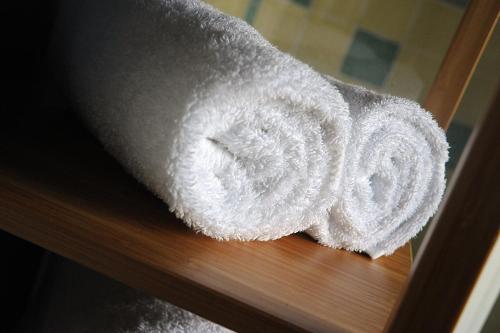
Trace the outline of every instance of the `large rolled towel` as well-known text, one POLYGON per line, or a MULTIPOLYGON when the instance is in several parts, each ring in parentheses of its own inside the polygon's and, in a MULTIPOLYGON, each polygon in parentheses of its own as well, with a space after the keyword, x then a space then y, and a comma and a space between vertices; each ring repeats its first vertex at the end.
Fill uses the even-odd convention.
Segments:
POLYGON ((328 210, 333 206, 337 198, 351 122, 347 104, 334 86, 307 66, 274 48, 251 27, 239 19, 222 14, 208 5, 194 0, 86 0, 62 0, 54 37, 54 45, 64 64, 62 76, 81 116, 110 153, 116 157, 135 177, 169 204, 170 208, 191 227, 217 239, 266 240, 305 230, 327 219, 328 210))
POLYGON ((448 146, 444 132, 437 124, 429 113, 422 109, 417 103, 401 98, 376 93, 357 86, 351 85, 329 78, 333 85, 337 87, 349 104, 353 124, 350 143, 347 147, 345 173, 342 181, 340 198, 332 208, 329 221, 321 223, 311 229, 310 234, 325 245, 357 251, 364 251, 373 258, 390 254, 418 233, 436 211, 445 189, 445 164, 448 159, 448 146))

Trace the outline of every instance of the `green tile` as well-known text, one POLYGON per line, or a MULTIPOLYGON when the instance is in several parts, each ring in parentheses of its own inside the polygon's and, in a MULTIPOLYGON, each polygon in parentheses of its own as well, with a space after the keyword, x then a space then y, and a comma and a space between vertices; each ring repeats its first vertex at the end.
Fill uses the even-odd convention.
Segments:
POLYGON ((251 0, 248 6, 245 16, 245 21, 250 24, 253 24, 254 21, 259 7, 261 2, 261 0, 251 0))
POLYGON ((457 121, 453 121, 450 125, 447 131, 447 137, 450 147, 449 154, 450 158, 447 164, 447 169, 453 169, 455 168, 462 153, 464 149, 472 130, 470 126, 464 124, 457 121))
POLYGON ((397 56, 399 49, 399 43, 388 39, 382 38, 364 30, 358 29, 355 35, 342 65, 341 71, 345 74, 357 79, 373 84, 377 86, 382 86, 392 67, 393 63, 397 56))
POLYGON ((311 5, 312 1, 313 0, 291 0, 291 2, 292 2, 305 7, 309 7, 311 5))

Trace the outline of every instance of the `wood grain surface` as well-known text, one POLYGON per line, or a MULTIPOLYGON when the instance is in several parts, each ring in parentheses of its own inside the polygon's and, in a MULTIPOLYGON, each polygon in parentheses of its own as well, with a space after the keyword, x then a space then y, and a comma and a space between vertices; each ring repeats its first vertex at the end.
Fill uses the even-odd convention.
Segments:
POLYGON ((323 247, 303 235, 296 235, 270 242, 219 242, 193 232, 168 212, 167 206, 143 188, 131 177, 70 117, 48 119, 42 115, 43 121, 30 121, 36 126, 28 127, 23 121, 20 128, 2 135, 0 154, 0 228, 15 235, 82 264, 128 285, 145 291, 240 332, 267 332, 296 331, 335 332, 339 331, 368 332, 381 332, 410 271, 410 249, 407 245, 392 256, 372 261, 367 256, 323 247))

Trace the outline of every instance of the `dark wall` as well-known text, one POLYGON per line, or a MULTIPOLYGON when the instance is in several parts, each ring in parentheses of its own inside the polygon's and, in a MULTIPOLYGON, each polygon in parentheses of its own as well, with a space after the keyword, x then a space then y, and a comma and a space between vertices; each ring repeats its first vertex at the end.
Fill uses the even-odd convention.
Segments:
MULTIPOLYGON (((46 54, 50 30, 54 15, 54 3, 50 1, 15 0, 2 2, 0 9, 0 45, 1 63, 0 79, 2 83, 0 90, 0 139, 6 143, 5 137, 14 130, 22 130, 23 124, 33 118, 43 116, 44 112, 48 112, 46 104, 48 81, 48 70, 46 59, 46 54)), ((2 332, 12 332, 23 316, 33 291, 44 250, 0 230, 0 300, 2 307, 2 332)))
POLYGON ((35 292, 39 276, 38 272, 41 265, 44 250, 34 245, 24 241, 2 231, 0 231, 0 261, 2 268, 2 282, 0 286, 0 300, 2 307, 2 332, 6 328, 6 332, 15 332, 25 318, 31 299, 32 294, 35 292))

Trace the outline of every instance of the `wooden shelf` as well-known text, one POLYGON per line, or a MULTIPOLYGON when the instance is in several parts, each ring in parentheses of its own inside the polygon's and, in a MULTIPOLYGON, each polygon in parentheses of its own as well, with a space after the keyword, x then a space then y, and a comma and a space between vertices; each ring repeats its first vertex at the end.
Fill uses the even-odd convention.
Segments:
POLYGON ((406 246, 392 256, 373 261, 363 255, 322 247, 306 236, 296 235, 270 242, 219 242, 194 233, 168 212, 167 206, 143 188, 131 177, 70 117, 57 120, 34 121, 2 135, 0 167, 0 228, 8 232, 82 264, 133 287, 140 289, 241 332, 300 331, 328 332, 337 331, 374 332, 382 330, 393 306, 408 276, 411 263, 410 247, 406 246))

